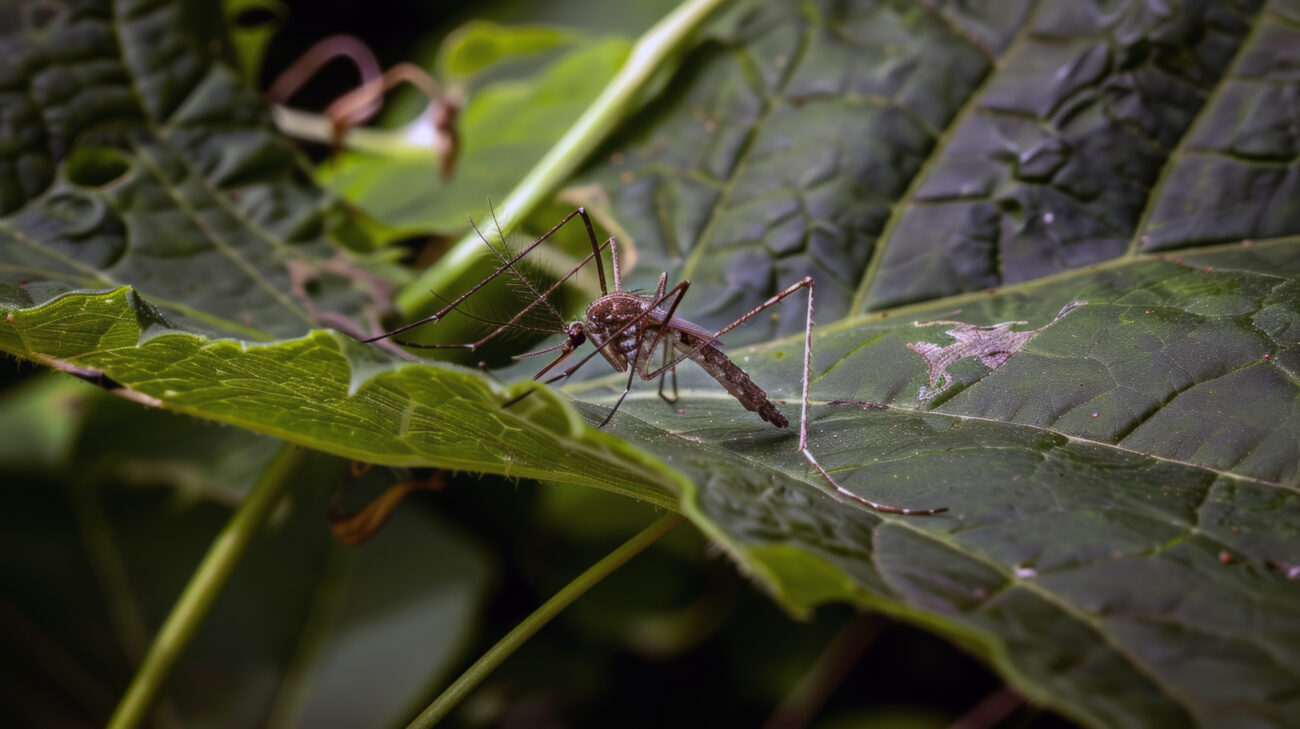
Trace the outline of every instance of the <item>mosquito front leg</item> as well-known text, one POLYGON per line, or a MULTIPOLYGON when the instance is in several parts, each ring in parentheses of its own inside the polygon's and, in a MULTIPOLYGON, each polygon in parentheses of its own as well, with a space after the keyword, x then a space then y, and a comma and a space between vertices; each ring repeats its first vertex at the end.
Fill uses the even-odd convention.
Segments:
MULTIPOLYGON (((577 346, 572 339, 555 348, 549 348, 550 352, 558 348, 563 348, 563 352, 543 368, 543 369, 533 376, 532 380, 537 380, 551 369, 559 364, 569 357, 575 350, 577 346)), ((525 390, 518 395, 505 402, 500 406, 504 409, 510 407, 521 401, 534 392, 536 388, 531 388, 525 390)), ((535 354, 541 354, 544 352, 536 352, 535 354)))

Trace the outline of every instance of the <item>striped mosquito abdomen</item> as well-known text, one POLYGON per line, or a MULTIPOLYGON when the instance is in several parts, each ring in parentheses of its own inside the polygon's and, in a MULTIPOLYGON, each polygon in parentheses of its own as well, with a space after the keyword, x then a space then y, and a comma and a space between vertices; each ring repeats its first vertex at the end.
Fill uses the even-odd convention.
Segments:
POLYGON ((684 353, 691 352, 690 358, 706 371, 748 410, 755 412, 764 420, 779 428, 788 427, 788 420, 768 398, 766 392, 755 383, 742 368, 737 365, 717 347, 711 344, 700 345, 706 341, 694 334, 674 329, 670 331, 675 348, 684 353))
POLYGON ((626 371, 630 360, 643 379, 649 379, 646 373, 651 369, 660 337, 672 343, 675 349, 695 362, 708 373, 746 408, 777 427, 788 427, 788 421, 769 399, 764 391, 712 341, 713 333, 688 321, 670 315, 660 309, 652 307, 653 299, 640 294, 617 292, 598 299, 587 311, 587 327, 603 345, 600 351, 619 372, 626 371))

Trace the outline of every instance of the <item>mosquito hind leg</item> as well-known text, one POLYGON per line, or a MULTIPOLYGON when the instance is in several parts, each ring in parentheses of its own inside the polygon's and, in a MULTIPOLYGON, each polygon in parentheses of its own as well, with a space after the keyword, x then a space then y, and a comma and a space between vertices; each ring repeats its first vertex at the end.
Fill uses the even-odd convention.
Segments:
POLYGON ((848 490, 839 484, 820 464, 808 449, 804 446, 800 451, 804 457, 831 486, 840 494, 865 505, 876 511, 905 515, 932 515, 948 511, 948 507, 942 507, 926 509, 917 509, 896 507, 870 500, 848 490))
MULTIPOLYGON (((659 376, 658 391, 658 396, 671 406, 678 401, 678 386, 675 366, 665 370, 661 369, 659 376), (664 387, 665 378, 671 374, 672 388, 672 397, 670 398, 665 394, 664 387)), ((667 339, 663 339, 663 355, 662 362, 665 364, 669 362, 672 350, 670 343, 667 339)))
MULTIPOLYGON (((896 507, 863 498, 840 485, 819 463, 808 447, 808 424, 809 390, 811 374, 811 358, 814 298, 814 280, 810 275, 804 278, 771 297, 757 307, 718 331, 713 338, 697 346, 697 350, 714 342, 721 336, 802 289, 806 287, 808 294, 805 330, 805 349, 801 382, 801 405, 798 450, 836 492, 878 511, 908 515, 929 515, 947 511, 946 507, 930 509, 912 509, 896 507)), ((659 375, 694 353, 690 352, 679 356, 663 365, 649 376, 659 375)), ((679 302, 680 297, 669 310, 669 319, 679 302)))
POLYGON ((742 321, 768 305, 773 304, 802 287, 806 286, 808 290, 808 297, 805 332, 805 351, 802 376, 801 391, 802 398, 798 449, 803 456, 830 485, 840 494, 881 512, 905 515, 930 515, 948 511, 947 507, 924 509, 901 508, 869 500, 843 487, 822 467, 808 447, 808 414, 813 319, 814 282, 810 276, 805 278, 769 300, 769 303, 748 315, 742 317, 742 321))

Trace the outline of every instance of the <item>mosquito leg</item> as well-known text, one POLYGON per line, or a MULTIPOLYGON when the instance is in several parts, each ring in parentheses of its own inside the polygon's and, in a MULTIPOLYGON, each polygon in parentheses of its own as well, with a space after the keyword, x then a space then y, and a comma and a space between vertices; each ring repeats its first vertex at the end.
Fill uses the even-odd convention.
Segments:
MULTIPOLYGON (((664 326, 659 327, 648 351, 653 351, 661 341, 667 342, 663 334, 670 329, 668 325, 671 321, 690 285, 690 281, 683 281, 674 286, 672 290, 665 292, 667 273, 661 273, 656 293, 656 298, 646 310, 647 314, 669 298, 674 298, 664 317, 664 326)), ((648 380, 662 374, 664 370, 672 367, 686 357, 680 357, 670 362, 666 363, 652 373, 642 373, 642 377, 648 380)))
MULTIPOLYGON (((673 373, 674 396, 670 401, 664 394, 664 381, 665 373, 661 371, 659 376, 658 391, 659 397, 670 404, 675 403, 677 398, 676 393, 676 375, 674 367, 673 373)), ((666 294, 666 290, 667 272, 662 272, 656 288, 655 301, 662 301, 666 294)), ((662 363, 667 363, 669 359, 671 349, 670 340, 661 338, 664 344, 663 351, 662 363)))
MULTIPOLYGON (((813 280, 810 275, 781 291, 728 325, 719 330, 713 337, 702 341, 690 351, 679 355, 670 362, 665 364, 661 369, 674 366, 684 360, 693 356, 706 347, 715 344, 723 335, 796 292, 801 288, 808 287, 811 296, 813 280)), ((669 320, 675 311, 679 298, 669 310, 669 320)), ((660 373, 656 371, 647 375, 652 377, 660 373)))
MULTIPOLYGON (((678 399, 677 378, 675 366, 667 371, 660 373, 659 378, 658 396, 670 405, 676 403, 678 399), (673 393, 671 399, 664 393, 664 385, 665 377, 671 372, 672 386, 673 393)), ((669 340, 663 339, 663 352, 662 361, 667 362, 671 356, 671 346, 669 340)))
MULTIPOLYGON (((805 331, 805 350, 801 388, 800 434, 797 447, 800 452, 818 472, 838 493, 881 512, 911 515, 928 515, 947 511, 946 507, 931 509, 907 509, 870 501, 844 488, 820 465, 807 446, 809 391, 811 372, 811 358, 814 292, 814 281, 810 275, 773 296, 760 305, 717 332, 712 339, 703 341, 689 352, 680 355, 654 372, 648 374, 646 378, 661 374, 681 361, 715 342, 719 337, 803 288, 808 289, 808 300, 805 331)), ((680 301, 680 295, 670 308, 667 320, 670 320, 680 301)))
MULTIPOLYGON (((565 350, 545 367, 531 378, 535 381, 539 379, 550 370, 570 356, 578 345, 571 340, 561 345, 565 350)), ((502 404, 503 409, 513 406, 534 392, 536 388, 530 388, 502 404)))
MULTIPOLYGON (((820 464, 807 447, 809 394, 811 367, 814 285, 811 277, 807 277, 778 297, 805 285, 808 290, 808 299, 805 332, 805 351, 803 365, 801 388, 801 407, 798 449, 805 458, 830 485, 840 494, 878 511, 906 515, 930 515, 947 511, 947 507, 928 509, 913 509, 896 507, 869 500, 850 491, 839 484, 820 464)), ((741 320, 752 316, 765 307, 761 307, 741 320)), ((769 303, 775 303, 779 298, 775 297, 769 303)))
POLYGON ((634 378, 637 373, 637 368, 633 366, 629 368, 628 378, 624 390, 613 407, 597 427, 598 429, 602 429, 613 417, 630 391, 634 378))
MULTIPOLYGON (((869 500, 842 487, 818 462, 807 448, 802 448, 802 454, 826 481, 840 494, 865 505, 877 511, 905 515, 932 515, 948 511, 948 507, 941 507, 929 509, 915 509, 896 507, 869 500)), ((801 432, 801 439, 807 434, 801 432)), ((807 426, 801 425, 801 431, 807 426)))
MULTIPOLYGON (((601 247, 597 245, 598 240, 591 221, 586 212, 584 207, 579 207, 576 212, 580 215, 589 238, 596 261, 598 277, 602 296, 608 294, 603 265, 600 255, 601 247)), ((611 245, 611 252, 613 263, 613 273, 615 285, 615 290, 619 290, 620 284, 616 244, 612 235, 607 242, 611 245)))
MULTIPOLYGON (((621 282, 620 266, 617 243, 611 235, 610 244, 611 252, 612 272, 614 283, 614 290, 617 292, 622 290, 621 282)), ((602 294, 604 294, 604 290, 602 287, 602 294)))
POLYGON ((500 406, 504 409, 511 407, 524 399, 535 391, 535 388, 531 388, 505 402, 500 406))
MULTIPOLYGON (((670 400, 664 393, 664 378, 666 373, 662 371, 664 366, 668 363, 671 356, 671 345, 669 340, 663 339, 664 346, 659 378, 658 393, 659 397, 671 405, 676 403, 678 398, 677 391, 677 377, 675 367, 670 368, 673 390, 673 395, 670 400)), ((656 290, 656 300, 662 301, 666 294, 667 272, 662 272, 656 290)), ((667 320, 672 320, 670 315, 667 320)))

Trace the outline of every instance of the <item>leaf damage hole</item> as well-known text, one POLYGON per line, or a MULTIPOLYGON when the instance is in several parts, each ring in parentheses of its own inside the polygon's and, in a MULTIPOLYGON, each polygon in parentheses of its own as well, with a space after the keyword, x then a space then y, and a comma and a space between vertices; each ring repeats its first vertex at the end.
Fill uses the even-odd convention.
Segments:
POLYGON ((1020 332, 1011 331, 1011 326, 1029 323, 1024 321, 1012 321, 983 326, 948 320, 913 322, 916 327, 943 325, 953 326, 946 333, 957 341, 942 347, 923 341, 908 343, 907 347, 922 356, 927 361, 929 385, 920 387, 918 398, 920 402, 929 402, 954 384, 948 368, 964 358, 975 358, 992 370, 997 369, 1016 353, 1032 338, 1087 302, 1082 300, 1075 300, 1065 305, 1051 321, 1039 328, 1020 332))
POLYGON ((131 162, 118 151, 110 148, 102 147, 83 146, 76 149, 70 154, 66 162, 66 174, 68 181, 77 186, 87 188, 101 188, 106 187, 122 179, 131 169, 131 162))

